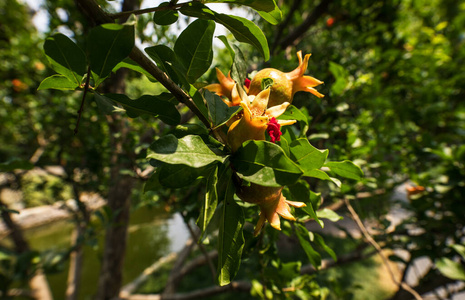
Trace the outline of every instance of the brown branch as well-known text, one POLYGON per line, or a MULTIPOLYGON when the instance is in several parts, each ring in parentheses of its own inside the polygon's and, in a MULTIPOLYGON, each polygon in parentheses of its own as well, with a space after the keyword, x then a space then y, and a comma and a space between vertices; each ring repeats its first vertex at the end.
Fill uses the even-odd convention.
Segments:
POLYGON ((174 252, 157 260, 154 264, 153 264, 147 268, 135 279, 131 282, 126 285, 121 289, 119 297, 122 298, 127 298, 149 279, 150 276, 157 271, 164 265, 173 261, 177 258, 178 254, 174 252))
POLYGON ((384 254, 382 249, 380 246, 373 238, 369 233, 357 214, 351 205, 348 199, 344 199, 345 203, 352 217, 363 234, 366 239, 376 250, 380 256, 387 269, 392 280, 396 285, 401 286, 405 290, 412 294, 417 300, 422 300, 423 298, 413 289, 406 283, 402 281, 397 280, 387 258, 384 254))
POLYGON ((285 39, 278 44, 281 49, 285 49, 289 46, 294 45, 296 40, 300 38, 312 25, 314 25, 321 15, 322 15, 327 11, 329 6, 334 0, 321 0, 318 6, 315 7, 310 15, 303 21, 301 25, 300 25, 287 35, 285 39))
POLYGON ((186 243, 186 244, 183 250, 181 250, 178 254, 177 259, 170 273, 167 283, 163 292, 163 295, 167 295, 174 294, 175 291, 178 283, 181 278, 177 276, 195 245, 195 244, 192 239, 189 239, 186 243))
MULTIPOLYGON (((191 97, 175 83, 145 55, 144 55, 142 51, 135 46, 129 56, 129 57, 153 76, 180 102, 184 104, 197 115, 201 122, 209 128, 211 127, 209 120, 205 118, 193 101, 191 97)), ((83 12, 97 25, 108 23, 113 23, 113 18, 99 7, 100 6, 93 0, 76 0, 83 12)))
POLYGON ((177 280, 179 280, 187 274, 201 266, 205 264, 218 257, 218 253, 215 249, 207 253, 207 255, 202 255, 190 261, 181 269, 177 275, 177 280))
POLYGON ((78 115, 74 131, 75 136, 78 132, 78 129, 79 125, 83 110, 83 108, 85 100, 89 87, 90 80, 91 74, 91 69, 89 64, 88 68, 86 80, 84 88, 83 95, 81 102, 80 107, 78 111, 78 115))
POLYGON ((143 9, 128 11, 126 11, 118 13, 110 14, 109 16, 113 19, 115 19, 126 18, 133 14, 135 15, 139 15, 147 13, 161 11, 170 10, 174 10, 181 7, 187 3, 180 3, 182 4, 178 4, 174 5, 170 4, 166 6, 160 7, 155 7, 143 9))
POLYGON ((211 261, 210 257, 201 241, 199 240, 200 234, 199 236, 200 231, 197 227, 195 232, 189 222, 185 222, 186 225, 192 237, 197 243, 208 264, 210 271, 212 275, 213 282, 215 282, 216 278, 216 271, 212 261, 211 261))

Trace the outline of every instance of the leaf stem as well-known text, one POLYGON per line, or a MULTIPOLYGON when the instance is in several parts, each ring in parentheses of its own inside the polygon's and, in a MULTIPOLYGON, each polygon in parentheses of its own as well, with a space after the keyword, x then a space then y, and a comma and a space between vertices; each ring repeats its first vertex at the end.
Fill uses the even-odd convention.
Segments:
POLYGON ((89 64, 87 72, 87 75, 83 93, 83 96, 81 102, 80 107, 78 111, 78 117, 76 123, 76 125, 74 130, 74 134, 75 136, 78 132, 78 129, 80 121, 82 115, 83 109, 84 104, 88 89, 89 89, 90 78, 91 76, 91 71, 90 64, 89 64))
POLYGON ((128 11, 121 12, 119 13, 109 14, 109 16, 113 19, 118 19, 128 17, 133 14, 135 15, 139 15, 152 12, 162 11, 169 10, 173 10, 181 7, 185 4, 190 2, 185 2, 187 3, 175 4, 170 3, 169 5, 165 6, 154 7, 143 9, 128 11))

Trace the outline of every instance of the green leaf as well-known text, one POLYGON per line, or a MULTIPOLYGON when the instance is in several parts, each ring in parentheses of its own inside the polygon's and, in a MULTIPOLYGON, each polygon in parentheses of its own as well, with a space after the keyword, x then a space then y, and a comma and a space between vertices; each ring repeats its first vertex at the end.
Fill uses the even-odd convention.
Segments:
POLYGON ((329 69, 330 71, 334 76, 336 80, 331 87, 331 90, 334 94, 339 95, 343 93, 349 82, 348 77, 349 77, 349 73, 344 69, 344 67, 338 64, 333 62, 329 62, 329 69))
POLYGON ((443 258, 438 259, 435 264, 439 271, 445 276, 452 279, 465 281, 465 269, 463 265, 448 258, 443 257, 443 258))
POLYGON ((295 140, 289 145, 290 149, 291 158, 299 165, 304 172, 304 176, 307 176, 306 173, 312 170, 321 168, 323 165, 328 155, 329 150, 320 150, 311 145, 309 141, 305 138, 301 138, 296 140, 295 140))
POLYGON ((282 115, 277 118, 280 120, 295 120, 299 122, 301 131, 301 136, 307 136, 305 135, 308 129, 308 119, 306 115, 301 112, 301 110, 292 105, 290 105, 282 115))
POLYGON ((361 180, 364 175, 363 176, 363 171, 356 165, 351 161, 347 160, 345 160, 341 162, 327 162, 324 166, 328 167, 333 172, 337 175, 347 178, 357 180, 357 181, 361 180))
POLYGON ((220 126, 227 122, 233 115, 237 113, 240 108, 239 106, 230 107, 217 95, 210 92, 207 89, 205 92, 205 98, 207 102, 209 115, 214 127, 220 126))
POLYGON ((258 12, 260 16, 270 23, 274 25, 278 24, 282 19, 282 12, 276 4, 274 0, 208 0, 203 3, 230 3, 247 6, 252 8, 258 12))
POLYGON ((239 268, 240 264, 243 247, 245 242, 243 234, 244 218, 244 214, 242 209, 234 200, 234 186, 231 179, 227 185, 225 197, 218 235, 218 280, 220 287, 229 284, 234 278, 239 268))
POLYGON ((233 44, 234 49, 231 47, 226 37, 224 36, 219 36, 218 38, 224 43, 228 50, 231 56, 233 61, 231 69, 231 78, 235 81, 237 82, 244 83, 245 81, 246 76, 247 72, 247 63, 242 52, 238 46, 234 45, 233 44))
POLYGON ((296 228, 296 233, 299 241, 311 264, 318 270, 321 265, 321 255, 316 251, 315 251, 311 245, 310 240, 310 234, 306 228, 303 225, 299 224, 295 224, 296 228))
POLYGON ((306 177, 310 177, 317 178, 323 180, 331 181, 333 183, 338 187, 340 188, 341 186, 341 182, 339 179, 331 177, 328 174, 321 170, 315 169, 313 170, 312 170, 305 172, 304 176, 306 177))
POLYGON ((54 70, 63 75, 76 85, 80 85, 83 76, 86 72, 86 57, 84 52, 73 41, 63 34, 56 34, 46 39, 44 46, 44 51, 54 70))
POLYGON ((0 163, 0 171, 3 172, 10 172, 17 169, 26 170, 30 170, 35 166, 30 162, 16 157, 11 159, 10 159, 2 163, 0 163))
POLYGON ((283 150, 277 145, 273 143, 265 141, 256 141, 252 140, 244 143, 231 158, 231 160, 239 176, 247 181, 266 186, 273 186, 277 187, 294 183, 300 178, 303 172, 290 158, 286 156, 283 150))
POLYGON ((193 101, 204 117, 207 119, 209 118, 209 113, 206 105, 205 104, 204 99, 200 93, 193 85, 189 85, 189 87, 188 94, 192 97, 193 101))
POLYGON ((75 90, 79 85, 78 83, 74 81, 70 81, 67 76, 61 75, 52 75, 52 76, 45 78, 40 84, 38 88, 38 90, 52 89, 63 90, 75 90))
POLYGON ((101 97, 106 97, 110 99, 123 105, 127 112, 130 117, 136 117, 142 114, 147 114, 156 116, 160 119, 167 124, 171 125, 175 125, 179 124, 180 120, 180 115, 174 104, 168 101, 162 99, 156 96, 150 95, 144 95, 137 99, 133 100, 127 96, 123 94, 107 94, 101 97))
POLYGON ((339 215, 332 210, 325 208, 321 210, 316 211, 318 212, 317 213, 318 218, 322 219, 324 218, 329 220, 333 222, 336 222, 342 219, 343 219, 343 217, 339 215))
POLYGON ((223 162, 224 158, 217 155, 206 146, 201 137, 193 135, 188 135, 178 140, 174 135, 169 134, 155 141, 150 147, 150 151, 147 156, 147 158, 158 160, 170 164, 181 164, 197 168, 205 166, 215 162, 223 162))
POLYGON ((332 257, 334 261, 337 261, 337 257, 334 251, 328 246, 327 245, 324 240, 322 236, 316 233, 313 233, 315 238, 315 242, 319 245, 332 257))
POLYGON ((97 104, 98 109, 102 112, 107 115, 109 115, 117 111, 121 111, 121 110, 111 99, 101 95, 97 93, 94 93, 94 99, 97 104))
MULTIPOLYGON (((157 11, 154 13, 153 20, 155 24, 160 25, 170 25, 176 22, 178 19, 179 14, 178 14, 177 10, 173 9, 169 9, 167 10, 157 11)), ((168 2, 163 2, 157 7, 165 7, 170 5, 170 3, 168 2)))
POLYGON ((200 214, 197 220, 197 224, 201 230, 202 234, 206 229, 216 209, 218 202, 218 193, 217 189, 218 179, 218 166, 215 167, 207 179, 207 184, 206 191, 200 214))
POLYGON ((127 68, 145 75, 151 82, 157 82, 157 80, 151 74, 141 67, 135 62, 129 58, 126 58, 115 66, 112 71, 113 72, 115 73, 118 69, 123 68, 127 68))
POLYGON ((264 57, 265 61, 269 60, 269 47, 265 36, 259 27, 253 22, 244 18, 217 13, 213 11, 206 6, 198 2, 191 2, 181 7, 180 12, 185 15, 202 19, 212 20, 226 27, 234 36, 238 41, 248 43, 255 47, 264 57))
POLYGON ((461 256, 465 261, 465 246, 463 245, 456 244, 449 246, 454 249, 457 253, 461 255, 461 256))
POLYGON ((308 205, 302 208, 311 218, 312 218, 324 229, 324 224, 318 217, 315 211, 317 207, 314 202, 318 202, 313 198, 319 198, 322 196, 319 194, 313 193, 310 189, 309 185, 305 181, 301 180, 296 183, 288 186, 290 192, 294 201, 302 201, 308 205))
POLYGON ((193 83, 208 70, 212 62, 213 57, 212 44, 213 36, 215 28, 215 23, 212 21, 208 21, 199 19, 191 23, 180 35, 176 41, 174 49, 177 59, 184 68, 185 70, 185 75, 189 83, 193 83))
POLYGON ((184 165, 178 164, 163 164, 158 170, 159 176, 158 180, 164 187, 173 188, 180 188, 188 186, 195 182, 195 180, 206 173, 207 167, 195 168, 184 165))
POLYGON ((91 69, 94 73, 95 86, 98 86, 111 72, 114 67, 128 56, 134 47, 134 26, 109 23, 95 27, 90 31, 88 39, 88 45, 89 57, 91 69))

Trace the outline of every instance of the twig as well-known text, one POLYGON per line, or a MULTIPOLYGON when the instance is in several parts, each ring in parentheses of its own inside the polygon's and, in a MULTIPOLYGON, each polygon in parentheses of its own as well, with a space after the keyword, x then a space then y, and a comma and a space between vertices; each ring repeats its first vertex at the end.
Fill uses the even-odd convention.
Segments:
POLYGON ((187 3, 180 3, 182 4, 178 4, 174 5, 170 4, 166 6, 159 7, 155 7, 143 9, 128 11, 126 11, 118 13, 110 14, 109 16, 113 19, 118 19, 127 17, 133 14, 138 15, 153 12, 169 10, 173 10, 181 7, 187 3))
POLYGON ((89 63, 87 74, 87 76, 84 88, 83 95, 81 102, 80 107, 78 111, 78 117, 76 123, 76 125, 74 130, 74 134, 75 136, 78 132, 78 129, 82 113, 85 100, 89 86, 91 74, 91 70, 90 65, 89 63))
POLYGON ((405 290, 412 294, 417 300, 423 300, 423 298, 412 288, 406 283, 402 281, 397 280, 387 258, 384 254, 382 249, 379 245, 368 232, 366 228, 353 208, 350 203, 348 199, 344 199, 345 204, 352 216, 352 217, 363 234, 368 242, 374 247, 382 259, 387 269, 392 280, 396 285, 401 286, 405 290))
POLYGON ((186 225, 192 237, 197 243, 199 247, 207 262, 211 272, 213 280, 213 282, 215 282, 216 276, 216 271, 212 261, 211 260, 209 255, 201 241, 199 239, 199 230, 196 231, 198 232, 195 232, 191 225, 190 226, 189 222, 185 222, 186 225))
POLYGON ((179 252, 175 263, 171 271, 163 293, 164 296, 174 294, 178 282, 180 278, 176 275, 179 273, 192 250, 195 245, 195 244, 192 239, 189 239, 186 243, 184 249, 179 252))

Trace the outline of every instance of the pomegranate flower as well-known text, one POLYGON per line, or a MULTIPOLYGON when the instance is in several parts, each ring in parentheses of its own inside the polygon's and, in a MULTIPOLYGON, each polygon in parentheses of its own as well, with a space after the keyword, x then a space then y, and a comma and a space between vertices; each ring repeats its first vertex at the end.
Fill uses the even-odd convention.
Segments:
MULTIPOLYGON (((235 99, 232 98, 232 91, 236 83, 231 77, 229 72, 227 77, 222 73, 220 69, 216 68, 216 72, 219 83, 211 84, 203 87, 211 92, 215 93, 219 96, 224 96, 230 100, 222 100, 230 107, 239 105, 240 99, 237 98, 235 99)), ((247 92, 250 85, 250 79, 248 84, 246 79, 244 88, 247 92)))
POLYGON ((228 131, 228 143, 234 153, 246 140, 265 140, 265 133, 270 125, 271 127, 272 141, 279 140, 280 132, 279 130, 281 126, 294 124, 297 120, 276 120, 277 117, 284 113, 287 108, 290 104, 286 102, 279 105, 267 108, 270 94, 270 89, 263 90, 256 96, 249 96, 240 87, 239 89, 236 84, 232 91, 231 96, 234 101, 240 101, 240 105, 243 109, 243 114, 241 118, 232 123, 228 131))
POLYGON ((313 77, 303 75, 307 69, 309 59, 312 54, 307 54, 302 60, 302 53, 300 50, 297 54, 299 61, 299 66, 293 71, 286 73, 276 69, 268 68, 259 71, 252 80, 250 86, 248 94, 253 95, 257 95, 262 89, 262 80, 266 78, 271 78, 274 82, 271 88, 271 93, 269 101, 269 105, 272 106, 278 105, 285 102, 292 102, 293 97, 296 92, 301 91, 309 92, 320 98, 325 96, 319 92, 313 87, 315 87, 323 83, 323 82, 313 77))

